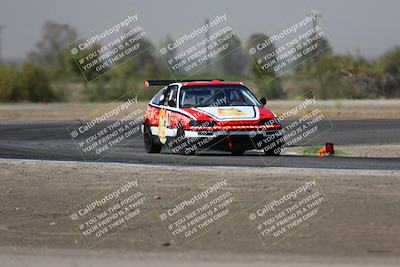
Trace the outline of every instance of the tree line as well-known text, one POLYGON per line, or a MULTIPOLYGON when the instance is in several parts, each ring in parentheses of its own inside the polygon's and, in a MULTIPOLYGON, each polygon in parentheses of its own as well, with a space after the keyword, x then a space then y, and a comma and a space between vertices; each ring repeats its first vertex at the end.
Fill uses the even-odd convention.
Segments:
MULTIPOLYGON (((270 99, 278 99, 290 98, 311 90, 320 98, 324 99, 341 98, 391 98, 400 97, 400 46, 395 46, 378 58, 372 61, 366 59, 360 55, 343 55, 334 53, 327 40, 322 38, 320 47, 327 47, 322 51, 315 51, 311 58, 295 66, 289 71, 282 74, 275 72, 272 68, 262 71, 253 63, 247 52, 249 44, 257 40, 269 38, 264 34, 252 34, 244 44, 236 35, 229 39, 230 47, 225 56, 201 73, 201 77, 221 77, 231 80, 240 80, 251 85, 259 96, 265 96, 270 99)), ((66 46, 78 38, 76 30, 68 25, 49 21, 43 25, 41 41, 37 43, 33 51, 28 54, 27 60, 20 65, 6 64, 0 65, 0 102, 28 102, 67 101, 71 99, 71 85, 81 84, 84 89, 78 93, 84 94, 83 101, 108 101, 119 97, 130 90, 135 90, 142 99, 150 98, 155 91, 149 90, 141 90, 139 85, 144 79, 171 78, 171 74, 156 48, 148 39, 142 39, 142 45, 151 48, 107 73, 100 79, 92 83, 87 84, 66 46)), ((160 45, 171 42, 171 38, 168 36, 161 41, 160 45)))

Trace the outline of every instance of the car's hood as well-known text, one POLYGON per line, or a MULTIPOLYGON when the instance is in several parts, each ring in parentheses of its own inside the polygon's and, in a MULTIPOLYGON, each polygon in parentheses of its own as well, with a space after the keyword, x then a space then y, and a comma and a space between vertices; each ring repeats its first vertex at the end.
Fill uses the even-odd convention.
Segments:
POLYGON ((204 114, 218 120, 259 120, 259 111, 258 107, 250 106, 226 106, 222 107, 220 106, 218 107, 203 107, 191 108, 192 112, 189 112, 196 117, 200 116, 204 114))

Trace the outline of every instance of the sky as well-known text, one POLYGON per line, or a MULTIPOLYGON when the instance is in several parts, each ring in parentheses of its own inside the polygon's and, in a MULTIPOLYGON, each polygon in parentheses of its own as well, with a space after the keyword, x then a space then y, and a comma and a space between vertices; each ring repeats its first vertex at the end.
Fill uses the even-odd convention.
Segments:
POLYGON ((168 34, 176 36, 190 26, 212 14, 221 10, 227 13, 234 23, 235 30, 244 41, 253 33, 271 33, 281 25, 292 19, 315 9, 322 15, 320 22, 325 32, 327 32, 334 52, 339 53, 360 53, 370 59, 377 57, 392 47, 400 44, 400 0, 333 0, 329 1, 319 0, 281 0, 277 1, 261 0, 232 1, 226 0, 201 1, 183 0, 156 1, 152 0, 62 0, 0 0, 0 25, 6 25, 2 35, 2 58, 7 59, 23 59, 29 51, 33 50, 34 46, 41 38, 41 29, 43 24, 49 20, 56 22, 69 24, 75 28, 79 35, 83 35, 132 8, 138 13, 145 26, 145 30, 151 38, 157 42, 168 34))

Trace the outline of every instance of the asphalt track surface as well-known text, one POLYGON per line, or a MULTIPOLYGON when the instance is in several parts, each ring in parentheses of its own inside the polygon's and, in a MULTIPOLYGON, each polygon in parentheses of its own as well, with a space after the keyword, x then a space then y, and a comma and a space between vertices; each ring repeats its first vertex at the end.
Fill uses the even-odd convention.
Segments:
MULTIPOLYGON (((328 157, 322 158, 310 156, 284 156, 270 157, 260 156, 257 152, 251 151, 241 156, 233 156, 229 153, 213 151, 206 151, 194 156, 173 155, 164 150, 159 154, 147 154, 144 148, 143 137, 139 136, 126 146, 112 153, 99 161, 104 162, 114 162, 165 165, 220 166, 274 167, 322 168, 345 169, 366 169, 389 170, 400 170, 400 158, 356 158, 328 157)), ((0 122, 0 158, 31 159, 71 161, 84 161, 66 129, 75 121, 14 122, 9 120, 0 122)), ((400 140, 400 120, 337 120, 330 123, 324 120, 321 124, 320 131, 325 133, 309 142, 308 145, 321 145, 327 142, 343 145, 350 144, 398 144, 400 140)))

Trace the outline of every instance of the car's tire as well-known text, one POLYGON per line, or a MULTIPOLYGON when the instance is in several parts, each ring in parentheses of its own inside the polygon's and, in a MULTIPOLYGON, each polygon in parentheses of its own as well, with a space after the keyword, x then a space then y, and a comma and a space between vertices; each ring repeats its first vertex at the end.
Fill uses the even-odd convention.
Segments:
POLYGON ((278 148, 268 150, 264 150, 264 155, 267 156, 276 156, 280 155, 280 154, 282 150, 279 146, 278 148))
POLYGON ((148 122, 147 121, 144 125, 144 142, 145 148, 147 153, 160 153, 162 148, 162 145, 160 145, 154 142, 153 137, 150 126, 148 122))
POLYGON ((232 155, 239 156, 244 154, 245 152, 245 150, 232 150, 231 153, 232 155))
POLYGON ((177 133, 176 138, 181 141, 177 143, 177 147, 178 146, 181 144, 183 144, 183 146, 182 148, 178 150, 178 153, 182 155, 193 155, 195 154, 195 150, 190 150, 189 152, 186 148, 185 144, 186 142, 184 128, 181 126, 179 126, 177 130, 177 133))

